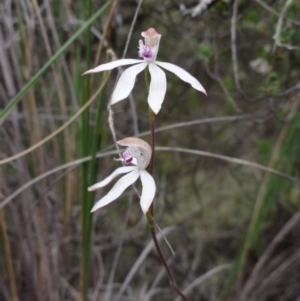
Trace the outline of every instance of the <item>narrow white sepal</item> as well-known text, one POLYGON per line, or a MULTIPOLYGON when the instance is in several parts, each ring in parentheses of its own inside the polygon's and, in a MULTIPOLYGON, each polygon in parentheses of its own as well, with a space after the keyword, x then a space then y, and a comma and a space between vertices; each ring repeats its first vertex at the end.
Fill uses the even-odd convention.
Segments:
POLYGON ((110 70, 120 66, 135 64, 143 62, 143 60, 131 59, 122 59, 114 61, 108 63, 102 64, 93 69, 91 69, 83 73, 83 75, 100 72, 103 71, 110 70))
POLYGON ((88 188, 88 191, 93 191, 103 187, 110 183, 111 181, 119 175, 122 174, 127 173, 136 169, 136 166, 124 166, 126 167, 122 167, 118 168, 111 174, 106 178, 100 182, 97 183, 93 185, 88 188))
POLYGON ((130 67, 123 72, 116 86, 112 96, 111 103, 112 104, 114 104, 123 99, 125 99, 129 95, 133 88, 135 83, 136 76, 146 68, 147 64, 143 61, 142 63, 130 67))
POLYGON ((190 74, 182 68, 170 63, 162 62, 155 61, 156 64, 169 71, 173 73, 179 77, 182 80, 191 84, 193 88, 197 90, 202 92, 207 95, 207 94, 204 88, 197 79, 190 74))
POLYGON ((149 208, 153 201, 155 194, 156 190, 156 186, 155 182, 153 178, 148 172, 144 170, 140 170, 140 176, 143 188, 142 189, 142 193, 140 199, 140 203, 143 213, 146 214, 149 209, 149 208))
POLYGON ((135 182, 138 178, 140 174, 139 170, 135 167, 134 168, 136 169, 119 179, 110 191, 102 198, 95 204, 91 211, 92 212, 96 211, 96 210, 101 208, 110 203, 116 199, 123 193, 125 189, 135 182))
POLYGON ((154 63, 149 63, 149 71, 151 75, 151 80, 149 90, 148 101, 149 105, 154 113, 157 114, 161 108, 162 103, 164 99, 166 93, 167 85, 165 72, 154 63))

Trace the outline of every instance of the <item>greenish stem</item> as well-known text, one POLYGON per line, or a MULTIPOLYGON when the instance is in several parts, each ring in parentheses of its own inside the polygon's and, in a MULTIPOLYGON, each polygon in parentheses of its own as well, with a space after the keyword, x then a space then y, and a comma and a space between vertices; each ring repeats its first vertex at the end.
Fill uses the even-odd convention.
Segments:
MULTIPOLYGON (((90 257, 91 239, 92 217, 90 212, 93 204, 92 194, 89 194, 87 189, 89 185, 88 176, 92 173, 88 161, 82 165, 82 247, 81 270, 81 295, 83 301, 87 301, 88 299, 89 278, 90 268, 90 257)), ((84 157, 89 155, 91 151, 90 147, 89 122, 90 118, 88 109, 82 113, 81 118, 81 155, 84 157)), ((87 29, 86 52, 86 70, 90 69, 91 63, 91 23, 87 29)), ((90 77, 84 77, 84 87, 82 91, 81 105, 84 106, 90 95, 90 77)), ((88 14, 87 18, 90 19, 92 15, 92 0, 88 0, 88 6, 87 10, 88 14)))

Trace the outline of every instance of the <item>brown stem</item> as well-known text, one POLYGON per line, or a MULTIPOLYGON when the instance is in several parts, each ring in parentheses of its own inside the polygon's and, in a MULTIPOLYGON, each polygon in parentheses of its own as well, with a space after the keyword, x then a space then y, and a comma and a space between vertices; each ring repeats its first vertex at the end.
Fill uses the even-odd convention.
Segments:
POLYGON ((155 246, 159 257, 163 266, 164 266, 168 276, 170 285, 175 292, 180 296, 181 296, 184 301, 190 301, 190 299, 182 293, 180 289, 177 286, 173 275, 171 270, 168 265, 165 259, 156 236, 154 224, 152 214, 151 216, 150 210, 146 213, 148 224, 150 228, 151 235, 155 246))
MULTIPOLYGON (((169 280, 170 285, 175 292, 180 296, 181 296, 184 301, 190 301, 190 299, 183 294, 177 286, 173 275, 165 259, 156 236, 153 215, 154 217, 153 203, 153 201, 146 215, 151 234, 153 241, 159 257, 167 273, 169 280)), ((151 148, 152 152, 150 161, 149 166, 149 172, 152 176, 153 175, 154 165, 155 143, 155 114, 149 106, 149 117, 151 136, 151 148)))

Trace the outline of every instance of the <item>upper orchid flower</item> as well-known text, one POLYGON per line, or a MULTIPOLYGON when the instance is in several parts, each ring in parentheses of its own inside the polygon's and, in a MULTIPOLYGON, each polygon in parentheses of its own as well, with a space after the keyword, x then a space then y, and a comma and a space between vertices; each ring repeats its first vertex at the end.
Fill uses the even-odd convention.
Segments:
POLYGON ((143 60, 131 59, 122 59, 100 65, 93 69, 86 71, 83 75, 112 69, 121 66, 135 64, 135 65, 125 70, 121 76, 112 95, 111 104, 114 104, 128 97, 132 90, 135 82, 136 76, 148 66, 151 77, 151 81, 149 89, 148 102, 153 112, 157 114, 161 107, 166 91, 167 85, 165 72, 160 67, 172 72, 184 81, 190 83, 192 87, 206 94, 205 90, 198 80, 183 69, 173 64, 169 63, 156 61, 161 36, 154 28, 150 28, 146 31, 140 34, 145 38, 145 45, 141 39, 139 42, 139 56, 143 58, 143 60))
POLYGON ((140 177, 143 186, 140 202, 144 215, 147 212, 154 198, 156 190, 156 186, 153 178, 146 170, 151 158, 151 149, 148 143, 138 138, 130 137, 117 142, 119 145, 128 147, 122 154, 122 159, 115 159, 118 161, 122 161, 127 165, 132 163, 136 166, 125 166, 118 168, 110 175, 102 181, 93 185, 87 189, 93 191, 103 187, 110 183, 114 178, 121 174, 128 173, 117 181, 117 182, 110 191, 95 204, 91 211, 91 213, 117 199, 124 191, 128 187, 136 181, 140 177))

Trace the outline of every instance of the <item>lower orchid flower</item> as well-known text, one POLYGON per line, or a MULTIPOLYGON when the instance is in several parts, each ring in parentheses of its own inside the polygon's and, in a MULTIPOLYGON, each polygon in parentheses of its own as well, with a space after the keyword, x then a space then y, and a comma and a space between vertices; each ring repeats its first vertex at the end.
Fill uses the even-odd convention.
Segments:
POLYGON ((125 166, 118 168, 109 176, 100 182, 95 184, 88 188, 89 191, 93 191, 103 187, 110 183, 113 179, 122 174, 126 174, 120 179, 119 179, 110 191, 95 204, 91 211, 93 212, 107 205, 119 197, 124 191, 128 187, 134 183, 140 177, 142 184, 142 193, 140 199, 140 203, 143 213, 146 214, 155 197, 156 187, 153 177, 145 170, 150 162, 152 152, 149 144, 141 139, 133 137, 129 137, 117 142, 120 146, 126 146, 127 148, 122 154, 122 159, 115 159, 118 161, 123 161, 127 165, 132 163, 135 166, 125 166))
POLYGON ((143 58, 143 60, 131 59, 121 59, 108 63, 99 65, 98 67, 87 71, 82 75, 93 73, 114 69, 114 68, 127 65, 135 65, 130 67, 123 72, 116 86, 111 99, 111 104, 114 104, 128 97, 134 86, 137 75, 147 67, 149 68, 151 79, 149 90, 148 101, 149 105, 154 113, 157 114, 161 108, 162 103, 164 99, 167 87, 166 76, 165 72, 159 67, 161 67, 175 74, 182 80, 190 84, 193 88, 206 94, 205 90, 198 80, 186 71, 180 67, 170 63, 156 61, 156 57, 158 52, 161 35, 153 28, 149 28, 147 31, 140 33, 145 39, 145 46, 142 40, 139 41, 139 56, 143 58))

